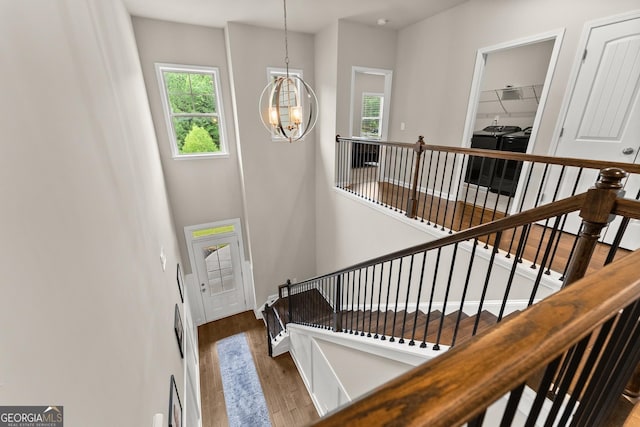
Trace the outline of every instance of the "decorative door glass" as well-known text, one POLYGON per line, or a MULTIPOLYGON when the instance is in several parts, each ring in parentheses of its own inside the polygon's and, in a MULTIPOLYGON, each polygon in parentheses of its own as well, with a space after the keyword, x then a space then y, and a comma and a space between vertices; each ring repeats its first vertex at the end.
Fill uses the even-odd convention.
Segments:
POLYGON ((208 290, 210 295, 216 294, 229 291, 234 290, 236 285, 234 279, 234 274, 231 256, 231 246, 227 243, 223 244, 208 246, 203 249, 204 253, 204 258, 206 263, 208 282, 208 290))

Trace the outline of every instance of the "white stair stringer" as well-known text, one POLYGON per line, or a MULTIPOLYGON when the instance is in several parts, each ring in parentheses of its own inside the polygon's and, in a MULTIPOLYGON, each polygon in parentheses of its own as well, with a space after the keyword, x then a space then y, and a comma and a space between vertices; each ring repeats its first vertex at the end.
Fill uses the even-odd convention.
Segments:
MULTIPOLYGON (((276 357, 285 353, 289 352, 290 346, 289 334, 287 330, 283 329, 277 336, 271 339, 272 353, 272 357, 276 357)), ((263 307, 271 306, 278 300, 277 295, 273 295, 266 301, 263 307)), ((283 328, 285 328, 285 326, 281 319, 277 310, 274 310, 274 313, 278 321, 283 328)), ((266 328, 268 329, 267 321, 263 318, 264 323, 266 328)))
POLYGON ((280 355, 290 351, 290 339, 288 331, 281 331, 276 337, 271 340, 272 350, 272 357, 276 357, 280 355))
MULTIPOLYGON (((342 333, 289 323, 287 337, 290 353, 319 415, 323 416, 370 392, 383 384, 421 364, 448 351, 448 346, 441 346, 441 350, 424 349, 342 333)), ((535 391, 526 386, 514 419, 514 426, 523 426, 536 397, 535 391)), ((494 402, 487 410, 484 426, 498 426, 508 400, 508 394, 494 402)), ((542 427, 553 403, 550 399, 545 399, 538 418, 534 425, 542 427)), ((562 409, 567 404, 563 401, 562 409)), ((559 425, 557 419, 554 425, 559 425)))

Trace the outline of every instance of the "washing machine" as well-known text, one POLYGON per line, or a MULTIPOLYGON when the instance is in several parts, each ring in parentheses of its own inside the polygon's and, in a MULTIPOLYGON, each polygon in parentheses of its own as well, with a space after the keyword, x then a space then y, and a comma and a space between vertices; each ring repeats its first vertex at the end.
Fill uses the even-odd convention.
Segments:
MULTIPOLYGON (((465 182, 490 188, 495 175, 496 159, 474 156, 470 156, 465 177, 465 182)), ((512 133, 521 131, 521 128, 517 126, 503 126, 491 125, 479 131, 474 132, 471 141, 471 148, 475 148, 493 150, 500 150, 503 136, 512 133)))
MULTIPOLYGON (((495 162, 494 177, 491 184, 490 191, 510 196, 514 195, 524 162, 512 160, 498 160, 495 162)), ((531 133, 531 126, 521 131, 507 134, 502 136, 499 150, 513 152, 526 153, 531 133)))

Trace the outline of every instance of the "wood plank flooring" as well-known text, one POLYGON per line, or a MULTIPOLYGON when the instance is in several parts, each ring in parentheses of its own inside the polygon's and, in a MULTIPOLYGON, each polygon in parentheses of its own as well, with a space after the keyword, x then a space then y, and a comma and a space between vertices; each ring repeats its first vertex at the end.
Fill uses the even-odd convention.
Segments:
MULTIPOLYGON (((201 391, 202 395, 202 415, 203 427, 224 427, 228 425, 216 348, 216 341, 245 331, 265 396, 273 426, 301 426, 308 425, 319 419, 314 407, 292 359, 288 353, 271 359, 267 354, 266 333, 263 322, 255 319, 253 312, 249 311, 205 325, 199 326, 201 391)), ((603 427, 640 427, 640 407, 633 405, 636 403, 621 397, 608 420, 603 427)))
POLYGON ((216 348, 216 342, 222 339, 242 332, 246 334, 249 345, 265 397, 273 426, 297 426, 308 425, 319 418, 303 382, 289 353, 273 358, 268 356, 266 337, 266 330, 262 321, 256 319, 252 310, 240 314, 203 325, 198 328, 199 342, 200 367, 203 427, 226 427, 228 422, 216 348))
MULTIPOLYGON (((455 202, 418 192, 417 213, 418 221, 442 230, 449 229, 456 231, 463 230, 484 223, 503 218, 504 214, 490 206, 483 208, 480 200, 478 206, 472 206, 473 200, 466 204, 462 201, 455 202)), ((385 205, 392 209, 403 211, 407 205, 407 201, 410 196, 408 189, 391 183, 367 181, 346 188, 373 202, 385 205)), ((550 238, 552 222, 549 222, 549 229, 535 223, 529 232, 529 236, 526 240, 523 256, 524 262, 531 261, 526 265, 538 267, 543 256, 546 245, 550 238)), ((561 273, 564 271, 575 240, 575 235, 566 232, 559 235, 558 244, 553 246, 554 255, 551 270, 561 273)), ((598 243, 586 274, 594 272, 603 266, 610 247, 609 245, 598 243)), ((505 251, 515 252, 522 231, 517 231, 514 236, 513 232, 504 232, 498 247, 505 251)), ((619 248, 614 259, 619 259, 631 251, 619 248)), ((496 237, 491 235, 489 244, 493 244, 496 237)), ((371 179, 378 175, 372 174, 371 179)))

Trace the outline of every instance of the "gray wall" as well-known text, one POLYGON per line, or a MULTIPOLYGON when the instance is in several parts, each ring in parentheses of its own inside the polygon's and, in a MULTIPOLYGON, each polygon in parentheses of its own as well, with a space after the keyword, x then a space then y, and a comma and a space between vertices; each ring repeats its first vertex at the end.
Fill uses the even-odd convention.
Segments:
MULTIPOLYGON (((518 87, 544 84, 554 44, 554 39, 488 53, 480 87, 480 91, 493 91, 501 89, 508 85, 518 87)), ((498 102, 485 103, 480 105, 473 129, 478 130, 493 123, 495 116, 499 116, 498 125, 515 125, 524 128, 528 126, 532 126, 538 105, 534 99, 523 99, 518 101, 505 101, 504 106, 512 115, 506 114, 498 102), (519 113, 525 111, 530 114, 519 113)), ((524 89, 523 98, 534 96, 529 89, 524 89)), ((490 99, 495 99, 495 92, 493 92, 490 99)), ((536 96, 540 97, 542 92, 538 91, 536 96)))
MULTIPOLYGON (((231 92, 225 47, 224 31, 219 29, 134 17, 133 24, 155 129, 171 206, 186 272, 191 271, 183 230, 185 226, 236 218, 244 220, 240 171, 231 98, 231 92), (155 62, 218 67, 220 72, 220 96, 223 108, 230 157, 198 159, 173 159, 170 144, 155 67, 155 62)), ((249 246, 245 235, 245 249, 249 246)))
MULTIPOLYGON (((232 77, 232 89, 235 94, 234 104, 237 120, 238 138, 241 151, 246 203, 246 216, 250 231, 250 239, 257 304, 264 302, 268 296, 277 292, 277 286, 288 278, 302 280, 315 275, 315 253, 316 249, 315 228, 316 215, 314 178, 315 174, 314 154, 315 150, 315 132, 310 133, 302 142, 272 142, 270 133, 263 127, 258 112, 258 100, 267 80, 267 67, 284 67, 284 35, 282 31, 229 22, 226 30, 227 46, 232 77)), ((304 79, 314 88, 314 36, 301 33, 289 32, 289 46, 290 68, 303 70, 304 79)))
POLYGON ((554 30, 565 28, 565 35, 546 107, 537 137, 535 153, 546 154, 551 144, 551 140, 567 85, 570 71, 576 57, 576 48, 586 21, 609 16, 639 8, 637 0, 586 0, 578 2, 574 0, 526 0, 522 1, 498 0, 472 0, 417 23, 399 32, 397 67, 394 88, 390 140, 414 141, 417 134, 425 135, 426 142, 440 145, 461 146, 468 101, 476 55, 478 49, 554 30), (406 122, 405 131, 400 131, 400 121, 406 122))
MULTIPOLYGON (((318 273, 325 273, 379 255, 408 246, 408 242, 419 243, 425 239, 414 228, 390 218, 386 214, 348 198, 334 189, 335 134, 348 135, 351 88, 352 67, 357 66, 395 70, 395 64, 397 32, 391 30, 344 21, 326 29, 316 37, 316 43, 319 89, 325 94, 328 101, 321 104, 321 112, 325 121, 320 123, 318 130, 318 155, 316 159, 316 195, 317 219, 316 224, 318 244, 316 256, 318 273)), ((392 103, 389 107, 393 112, 392 103)))
POLYGON ((174 374, 182 397, 183 367, 173 330, 174 304, 180 301, 174 274, 179 254, 135 42, 129 16, 119 2, 61 0, 53 2, 4 2, 0 9, 0 49, 6 66, 0 86, 4 102, 0 103, 3 153, 0 157, 0 295, 0 401, 4 405, 64 405, 66 426, 149 426, 155 413, 167 413, 170 374, 174 374), (161 245, 167 256, 167 269, 163 273, 159 257, 161 245))
MULTIPOLYGON (((514 2, 509 0, 471 0, 401 30, 386 43, 372 38, 382 34, 379 29, 341 21, 338 32, 337 96, 336 105, 336 134, 348 134, 350 81, 351 65, 358 65, 394 69, 390 112, 389 141, 415 142, 419 135, 424 135, 427 143, 454 146, 461 146, 477 49, 566 27, 565 35, 534 151, 543 155, 548 152, 573 63, 577 47, 585 22, 637 9, 637 0, 617 0, 606 2, 595 0, 576 1, 570 0, 526 0, 514 2), (372 45, 379 49, 372 54, 369 50, 372 45), (402 122, 406 124, 405 131, 399 129, 402 122)), ((319 144, 323 146, 323 158, 317 158, 317 176, 323 181, 317 186, 318 232, 317 268, 320 273, 428 240, 434 237, 332 189, 335 166, 328 159, 336 154, 327 129, 319 144)), ((334 108, 326 105, 320 108, 334 108)))

